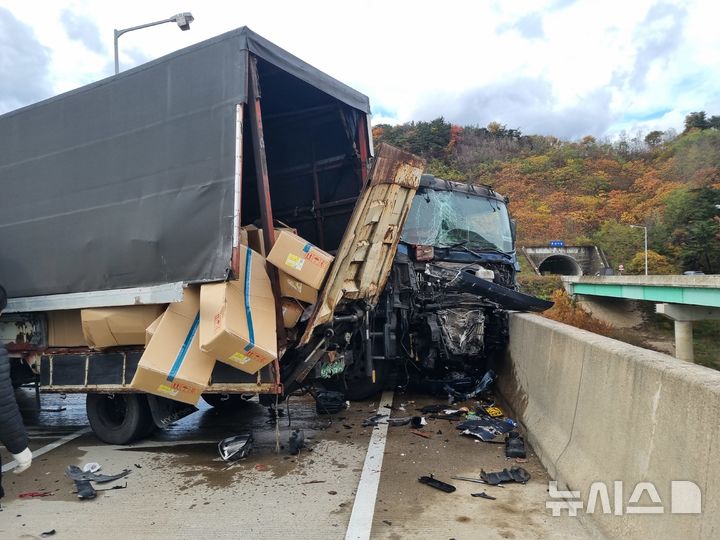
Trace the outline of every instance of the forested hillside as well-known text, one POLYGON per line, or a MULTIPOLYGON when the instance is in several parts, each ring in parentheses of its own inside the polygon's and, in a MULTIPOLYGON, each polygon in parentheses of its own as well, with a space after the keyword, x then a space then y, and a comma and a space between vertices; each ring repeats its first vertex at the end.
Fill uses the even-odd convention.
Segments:
POLYGON ((614 266, 622 263, 630 273, 642 273, 643 265, 643 229, 631 228, 630 224, 648 226, 650 273, 672 273, 684 270, 701 270, 707 273, 720 273, 720 117, 698 112, 687 116, 683 133, 653 131, 645 136, 621 137, 614 141, 600 141, 589 135, 578 141, 563 141, 551 136, 525 134, 497 123, 485 127, 452 125, 441 118, 428 122, 414 122, 396 126, 378 125, 372 129, 375 142, 385 141, 423 156, 428 160, 428 172, 447 179, 489 185, 510 198, 510 208, 518 223, 518 245, 545 244, 552 239, 562 239, 568 244, 596 243, 605 250, 614 266))

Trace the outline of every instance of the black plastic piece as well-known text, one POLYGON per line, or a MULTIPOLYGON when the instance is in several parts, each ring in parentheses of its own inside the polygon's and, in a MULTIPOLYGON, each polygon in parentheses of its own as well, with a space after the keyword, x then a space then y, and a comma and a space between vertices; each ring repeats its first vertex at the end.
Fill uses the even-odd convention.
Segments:
POLYGON ((518 432, 513 431, 506 436, 505 443, 505 455, 509 458, 526 458, 526 451, 524 441, 518 432))
POLYGON ((218 443, 218 450, 221 458, 224 460, 229 462, 238 460, 246 457, 252 449, 254 441, 253 434, 250 432, 234 436, 224 439, 218 443))
POLYGON ((490 500, 496 500, 496 497, 489 495, 485 492, 482 492, 478 493, 474 493, 470 495, 473 497, 482 498, 490 500))
POLYGON ((83 471, 78 467, 74 465, 69 465, 66 470, 66 476, 75 481, 91 481, 99 483, 107 483, 127 476, 131 471, 128 469, 124 469, 121 473, 114 475, 106 475, 83 471))
POLYGON ((296 455, 299 453, 301 448, 304 448, 304 432, 301 430, 293 430, 290 436, 289 441, 289 450, 291 455, 296 455))
POLYGON ((316 404, 316 412, 319 414, 336 414, 345 409, 345 397, 342 392, 332 391, 319 391, 315 394, 316 404))
POLYGON ((529 295, 518 292, 503 286, 478 277, 469 271, 461 271, 454 280, 450 283, 449 288, 478 295, 498 304, 504 308, 509 310, 542 312, 552 307, 554 303, 529 295))
POLYGON ((506 468, 499 472, 487 472, 481 469, 481 479, 485 482, 491 485, 497 485, 501 483, 515 482, 523 484, 527 483, 531 477, 529 473, 524 468, 518 467, 513 467, 509 469, 506 468))
POLYGON ((74 480, 78 497, 80 499, 87 500, 96 498, 96 492, 89 480, 74 480))
POLYGON ((434 477, 431 473, 430 476, 423 476, 419 478, 419 482, 425 484, 429 486, 447 493, 451 493, 456 491, 456 487, 450 484, 441 481, 434 478, 434 477))

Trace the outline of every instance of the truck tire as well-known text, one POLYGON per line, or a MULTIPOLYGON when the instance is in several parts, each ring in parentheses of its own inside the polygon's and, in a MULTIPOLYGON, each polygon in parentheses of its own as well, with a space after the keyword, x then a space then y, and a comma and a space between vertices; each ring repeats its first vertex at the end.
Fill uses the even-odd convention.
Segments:
POLYGON ((102 441, 109 444, 124 445, 138 439, 150 435, 155 429, 149 405, 146 396, 142 394, 111 394, 89 393, 86 399, 86 409, 90 426, 97 437, 102 441))

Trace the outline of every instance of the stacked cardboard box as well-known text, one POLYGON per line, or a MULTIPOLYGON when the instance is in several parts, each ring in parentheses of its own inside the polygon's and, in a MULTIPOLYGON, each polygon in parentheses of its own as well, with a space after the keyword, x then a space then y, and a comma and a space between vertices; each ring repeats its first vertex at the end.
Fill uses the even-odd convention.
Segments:
POLYGON ((98 349, 120 346, 141 345, 145 344, 146 328, 162 314, 165 306, 151 305, 140 305, 87 309, 81 310, 81 322, 84 339, 88 346, 98 349))
MULTIPOLYGON (((131 384, 131 388, 195 405, 207 387, 215 361, 223 362, 248 373, 256 373, 277 358, 276 302, 263 255, 244 244, 254 245, 264 252, 260 230, 244 227, 239 253, 239 279, 187 288, 182 302, 171 304, 164 313, 150 307, 134 313, 135 321, 131 335, 123 340, 147 344, 131 384)), ((279 268, 282 313, 284 326, 289 329, 296 326, 307 305, 316 302, 319 290, 334 258, 286 229, 280 229, 267 261, 279 268)), ((84 338, 98 346, 108 343, 111 335, 116 342, 130 332, 113 331, 105 310, 94 310, 87 314, 88 330, 84 338), (88 326, 94 320, 98 328, 88 326)))
POLYGON ((331 266, 333 257, 290 231, 282 230, 277 236, 273 248, 268 255, 268 261, 278 269, 284 324, 285 328, 292 328, 297 325, 307 305, 313 304, 317 301, 318 293, 331 266))
POLYGON ((159 321, 152 321, 148 328, 151 332, 151 337, 138 365, 137 370, 131 383, 131 388, 194 405, 198 402, 209 381, 215 362, 214 356, 202 351, 199 346, 200 292, 197 287, 190 287, 185 290, 183 300, 169 306, 159 321))
POLYGON ((240 273, 237 281, 203 285, 201 289, 200 324, 200 345, 203 350, 214 355, 220 361, 249 373, 255 373, 277 358, 277 339, 275 309, 275 300, 264 260, 259 254, 245 246, 240 246, 240 273))

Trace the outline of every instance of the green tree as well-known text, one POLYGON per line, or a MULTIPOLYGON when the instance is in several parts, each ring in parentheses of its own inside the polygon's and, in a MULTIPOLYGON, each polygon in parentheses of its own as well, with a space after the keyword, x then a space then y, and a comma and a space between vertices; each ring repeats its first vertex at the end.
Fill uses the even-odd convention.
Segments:
POLYGON ((593 236, 594 243, 598 245, 604 251, 608 258, 611 265, 616 268, 621 264, 627 266, 643 243, 642 231, 632 228, 628 225, 614 221, 605 221, 600 228, 593 236))
POLYGON ((704 187, 690 190, 679 190, 668 197, 666 209, 663 219, 663 227, 669 239, 668 249, 677 252, 684 270, 701 270, 707 273, 714 273, 720 271, 720 213, 716 205, 720 205, 720 190, 712 187, 704 187))
POLYGON ((707 118, 705 111, 700 111, 696 112, 692 112, 685 117, 685 128, 683 133, 686 133, 693 129, 697 129, 702 130, 707 129, 711 127, 710 123, 707 118))
POLYGON ((646 135, 644 140, 646 144, 652 148, 659 146, 662 142, 664 134, 664 131, 655 130, 650 132, 646 135))
MULTIPOLYGON (((667 257, 653 250, 648 250, 648 273, 652 275, 666 275, 678 273, 678 267, 667 257)), ((644 274, 645 270, 645 255, 644 250, 635 254, 626 266, 626 273, 636 275, 644 274)))

